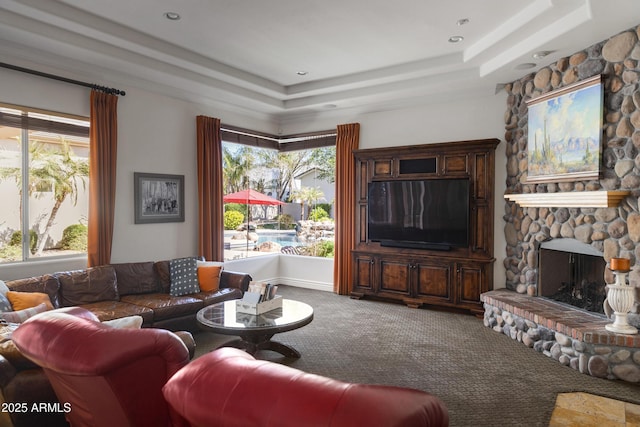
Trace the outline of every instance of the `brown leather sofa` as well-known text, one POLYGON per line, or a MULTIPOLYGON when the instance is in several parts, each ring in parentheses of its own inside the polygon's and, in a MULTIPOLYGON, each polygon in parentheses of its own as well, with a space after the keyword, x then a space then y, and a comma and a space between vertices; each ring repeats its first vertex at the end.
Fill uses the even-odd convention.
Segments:
POLYGON ((39 292, 48 294, 54 308, 74 306, 80 306, 93 312, 102 321, 134 315, 143 317, 143 327, 154 327, 172 330, 198 330, 194 315, 203 307, 214 303, 242 297, 243 292, 247 290, 251 275, 222 270, 218 291, 202 292, 180 296, 170 296, 170 261, 144 262, 113 264, 79 270, 61 272, 5 282, 10 290, 21 292, 39 292))
MULTIPOLYGON (((143 318, 143 327, 163 328, 173 331, 197 331, 196 312, 207 305, 241 297, 251 280, 251 275, 225 270, 221 272, 219 290, 179 296, 170 296, 170 280, 169 261, 114 264, 80 270, 60 272, 5 282, 10 290, 21 292, 39 292, 48 294, 54 308, 67 307, 82 307, 94 313, 100 321, 110 320, 138 314, 143 318)), ((25 413, 17 411, 0 413, 0 426, 27 427, 36 425, 67 426, 63 412, 58 413, 54 410, 47 410, 39 413, 31 410, 33 404, 56 404, 58 400, 42 370, 26 358, 9 341, 0 344, 0 403, 26 403, 30 410, 25 413)), ((184 341, 187 336, 180 336, 184 341)))

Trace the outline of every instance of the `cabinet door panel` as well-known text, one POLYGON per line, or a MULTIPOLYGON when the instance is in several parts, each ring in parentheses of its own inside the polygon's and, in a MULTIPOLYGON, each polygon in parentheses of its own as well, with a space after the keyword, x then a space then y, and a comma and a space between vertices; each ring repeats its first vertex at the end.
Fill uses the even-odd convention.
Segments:
POLYGON ((459 292, 458 299, 459 297, 459 303, 472 303, 476 305, 479 304, 480 298, 480 294, 484 291, 482 290, 483 284, 483 270, 479 267, 467 265, 459 265, 458 268, 459 292))
POLYGON ((472 228, 473 235, 471 244, 474 252, 488 256, 491 256, 491 249, 493 242, 493 238, 491 233, 493 233, 492 220, 489 216, 490 211, 491 211, 489 207, 485 205, 477 205, 474 210, 475 214, 475 222, 472 228))
POLYGON ((410 282, 411 266, 408 262, 399 260, 392 260, 384 259, 380 261, 380 291, 398 293, 409 295, 410 291, 410 282))
POLYGON ((354 262, 355 262, 355 266, 354 290, 360 290, 373 291, 374 287, 374 260, 372 257, 364 256, 356 256, 354 262))
POLYGON ((448 175, 460 174, 465 175, 468 173, 467 156, 465 155, 451 155, 445 154, 443 157, 443 174, 448 175))
POLYGON ((449 265, 427 265, 421 264, 416 268, 418 269, 417 296, 430 297, 435 297, 439 299, 447 300, 451 300, 451 284, 450 280, 451 274, 451 269, 449 265))

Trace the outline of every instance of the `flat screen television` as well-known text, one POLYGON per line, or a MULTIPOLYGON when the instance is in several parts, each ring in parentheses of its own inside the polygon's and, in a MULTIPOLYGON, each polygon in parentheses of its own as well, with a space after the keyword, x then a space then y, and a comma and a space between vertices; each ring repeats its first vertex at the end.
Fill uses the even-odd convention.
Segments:
POLYGON ((469 243, 469 213, 470 185, 468 179, 430 179, 432 180, 376 181, 368 185, 368 240, 380 242, 384 246, 448 250, 454 247, 467 247, 469 243))

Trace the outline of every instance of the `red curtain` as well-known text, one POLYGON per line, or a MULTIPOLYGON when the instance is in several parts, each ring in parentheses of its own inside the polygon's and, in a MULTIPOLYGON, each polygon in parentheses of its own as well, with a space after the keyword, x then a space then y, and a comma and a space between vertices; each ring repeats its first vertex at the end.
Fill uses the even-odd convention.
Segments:
POLYGON ((360 123, 338 125, 336 141, 335 220, 334 275, 334 292, 344 296, 350 293, 353 274, 353 268, 351 252, 355 244, 355 194, 356 185, 355 164, 353 150, 358 149, 360 123))
POLYGON ((223 244, 224 240, 223 227, 223 185, 222 162, 222 143, 220 129, 220 119, 203 116, 197 116, 197 163, 198 185, 199 217, 199 232, 198 255, 212 261, 223 261, 223 244))
POLYGON ((90 147, 89 170, 89 196, 88 231, 88 267, 109 264, 111 259, 112 241, 113 236, 116 184, 117 142, 117 96, 93 90, 90 96, 90 147))

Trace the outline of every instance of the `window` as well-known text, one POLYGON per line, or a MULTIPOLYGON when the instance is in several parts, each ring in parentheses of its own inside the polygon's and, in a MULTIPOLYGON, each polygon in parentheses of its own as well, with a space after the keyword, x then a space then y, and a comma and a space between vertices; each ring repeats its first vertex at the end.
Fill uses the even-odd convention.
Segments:
POLYGON ((0 211, 0 263, 17 262, 44 257, 76 255, 87 251, 87 234, 89 159, 89 120, 85 118, 10 105, 0 104, 0 196, 3 207, 0 211))
POLYGON ((272 201, 266 200, 261 204, 225 203, 225 260, 235 259, 268 254, 276 252, 312 256, 333 257, 334 237, 333 205, 334 201, 335 161, 335 145, 309 149, 279 151, 272 148, 261 148, 223 141, 223 166, 224 194, 227 195, 250 189, 269 197, 272 201))

